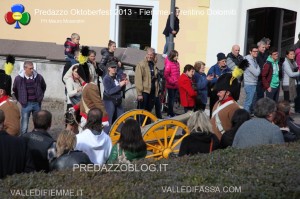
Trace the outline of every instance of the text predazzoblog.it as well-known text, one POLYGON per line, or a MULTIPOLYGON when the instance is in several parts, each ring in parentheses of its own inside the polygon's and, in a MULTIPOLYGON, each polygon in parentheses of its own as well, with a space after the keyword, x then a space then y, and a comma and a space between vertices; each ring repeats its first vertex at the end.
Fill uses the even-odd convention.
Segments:
POLYGON ((74 164, 73 167, 73 171, 86 172, 165 172, 167 169, 168 164, 102 164, 104 165, 96 164, 74 164))

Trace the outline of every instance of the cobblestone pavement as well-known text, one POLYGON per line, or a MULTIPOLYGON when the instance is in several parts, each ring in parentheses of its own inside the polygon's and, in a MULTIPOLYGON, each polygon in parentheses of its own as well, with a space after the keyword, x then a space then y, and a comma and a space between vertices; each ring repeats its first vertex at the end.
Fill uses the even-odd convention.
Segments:
MULTIPOLYGON (((65 126, 64 119, 65 108, 64 107, 64 102, 62 101, 54 101, 50 99, 47 99, 43 101, 42 105, 42 109, 50 111, 52 114, 52 125, 50 131, 49 129, 49 133, 54 137, 52 138, 56 139, 59 133, 63 130, 65 126)), ((31 116, 28 131, 28 132, 32 131, 33 127, 32 118, 31 116)))

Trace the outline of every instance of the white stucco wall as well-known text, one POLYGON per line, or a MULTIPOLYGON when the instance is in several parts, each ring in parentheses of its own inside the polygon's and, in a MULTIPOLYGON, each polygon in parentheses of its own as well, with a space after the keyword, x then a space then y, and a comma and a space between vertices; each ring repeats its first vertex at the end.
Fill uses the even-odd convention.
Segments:
MULTIPOLYGON (((45 99, 53 101, 58 101, 62 102, 66 100, 65 93, 65 87, 61 80, 62 76, 62 72, 65 64, 57 64, 43 63, 33 62, 35 67, 39 74, 43 76, 46 83, 47 87, 45 94, 45 99)), ((125 100, 123 101, 123 105, 125 110, 131 110, 137 108, 136 95, 136 90, 134 84, 129 83, 126 86, 125 100)), ((11 75, 12 79, 12 85, 15 78, 20 70, 23 66, 24 62, 22 61, 17 61, 14 65, 14 69, 11 75)), ((131 67, 125 67, 125 72, 128 76, 130 75, 134 76, 134 72, 131 67)), ((3 57, 0 60, 0 67, 2 70, 5 62, 3 57)), ((101 84, 101 88, 102 94, 104 89, 103 84, 101 84)))
MULTIPOLYGON (((45 94, 45 98, 62 101, 65 99, 64 89, 64 85, 62 82, 61 78, 64 65, 65 64, 54 64, 38 63, 34 62, 35 67, 38 73, 42 75, 43 76, 47 86, 45 94)), ((24 68, 23 67, 24 62, 20 61, 16 61, 14 65, 14 69, 11 75, 12 79, 12 84, 20 69, 20 68, 24 68)), ((3 69, 3 66, 5 62, 6 61, 2 59, 1 61, 0 59, 0 68, 3 69)))
POLYGON ((296 33, 295 41, 297 41, 297 36, 300 31, 300 24, 299 26, 300 18, 300 0, 225 0, 210 0, 210 9, 213 11, 227 11, 228 15, 214 14, 209 15, 208 36, 208 40, 206 61, 207 66, 209 67, 215 64, 217 60, 216 56, 218 52, 222 52, 227 55, 231 50, 232 45, 236 44, 240 45, 242 54, 244 48, 246 31, 246 24, 247 10, 255 8, 270 7, 275 7, 282 8, 290 10, 297 12, 297 16, 296 33))

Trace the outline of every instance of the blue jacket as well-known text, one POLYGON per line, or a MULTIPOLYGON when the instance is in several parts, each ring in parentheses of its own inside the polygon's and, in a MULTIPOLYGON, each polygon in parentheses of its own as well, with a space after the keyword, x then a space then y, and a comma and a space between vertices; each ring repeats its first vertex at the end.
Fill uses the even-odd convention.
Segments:
POLYGON ((113 96, 117 98, 122 97, 121 93, 122 87, 120 85, 116 86, 115 81, 112 77, 107 74, 103 79, 104 91, 106 93, 110 96, 113 96))
POLYGON ((216 64, 212 66, 209 70, 207 74, 208 75, 209 75, 213 74, 214 76, 214 77, 211 81, 211 83, 214 83, 212 84, 216 83, 218 78, 216 76, 220 77, 222 74, 227 73, 232 71, 226 66, 222 71, 220 68, 218 64, 216 64))
POLYGON ((201 73, 195 72, 194 77, 197 89, 197 95, 200 96, 201 102, 205 104, 207 103, 207 99, 208 93, 207 88, 208 80, 206 79, 206 75, 205 73, 201 73))

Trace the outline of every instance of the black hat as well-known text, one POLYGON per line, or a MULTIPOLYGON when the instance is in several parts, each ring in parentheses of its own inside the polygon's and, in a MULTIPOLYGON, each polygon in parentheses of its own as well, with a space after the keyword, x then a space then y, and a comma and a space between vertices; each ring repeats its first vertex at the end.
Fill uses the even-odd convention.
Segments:
POLYGON ((219 61, 225 59, 226 59, 226 58, 225 54, 221 52, 222 53, 218 53, 217 56, 217 60, 219 61))
POLYGON ((87 62, 83 63, 85 64, 79 64, 79 66, 77 70, 77 74, 82 78, 84 82, 89 83, 90 81, 90 76, 89 67, 87 62))
POLYGON ((226 91, 230 91, 231 95, 236 101, 239 99, 240 85, 238 79, 240 77, 241 77, 245 69, 249 66, 249 62, 245 59, 241 61, 241 63, 231 72, 233 73, 226 73, 220 76, 217 81, 214 87, 214 90, 219 91, 225 90, 226 91))
POLYGON ((90 73, 89 66, 87 62, 88 61, 88 57, 89 51, 90 51, 88 46, 83 46, 80 52, 79 59, 78 57, 79 65, 77 72, 80 77, 87 83, 91 82, 90 81, 90 73))
POLYGON ((82 46, 82 48, 79 55, 78 60, 79 64, 83 64, 87 62, 88 61, 88 57, 89 51, 90 51, 88 46, 82 46))
POLYGON ((238 79, 233 79, 231 84, 230 84, 232 77, 232 73, 224 73, 226 74, 222 74, 218 79, 215 85, 214 90, 219 91, 225 90, 226 91, 230 91, 232 97, 237 101, 239 97, 239 92, 240 92, 238 79))
POLYGON ((116 68, 118 66, 116 62, 115 61, 111 61, 107 63, 107 67, 110 68, 108 67, 112 68, 116 68))
POLYGON ((9 54, 6 58, 6 63, 4 64, 4 68, 5 72, 7 75, 11 75, 12 72, 14 68, 15 58, 14 56, 10 55, 9 54))
POLYGON ((6 75, 4 70, 0 69, 0 89, 1 89, 5 90, 7 95, 11 96, 11 90, 12 80, 10 75, 6 75))

